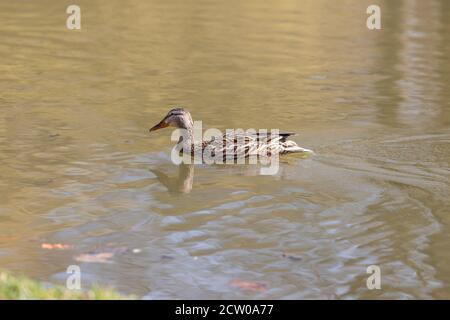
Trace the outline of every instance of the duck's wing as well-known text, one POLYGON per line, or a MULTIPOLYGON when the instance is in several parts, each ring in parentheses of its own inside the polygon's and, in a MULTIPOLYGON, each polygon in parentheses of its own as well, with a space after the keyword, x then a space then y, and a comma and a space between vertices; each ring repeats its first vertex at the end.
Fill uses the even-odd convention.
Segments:
POLYGON ((231 159, 235 160, 252 156, 270 156, 274 154, 280 154, 284 152, 284 142, 293 142, 286 139, 290 136, 295 135, 295 133, 288 132, 278 133, 273 133, 269 132, 265 133, 260 133, 256 132, 252 133, 241 131, 234 131, 223 134, 221 137, 215 137, 209 141, 203 143, 203 149, 213 157, 219 156, 223 158, 223 160, 231 159))
POLYGON ((262 141, 266 139, 271 139, 269 140, 280 138, 280 141, 285 141, 288 137, 297 135, 297 133, 293 132, 270 132, 272 131, 264 132, 243 132, 237 131, 235 132, 227 133, 223 136, 226 136, 231 139, 238 138, 244 136, 262 141))
POLYGON ((281 142, 286 141, 287 138, 291 136, 295 136, 298 135, 297 133, 293 132, 280 132, 275 134, 275 133, 268 132, 267 134, 263 134, 264 137, 272 135, 273 136, 278 136, 282 138, 280 140, 281 142))

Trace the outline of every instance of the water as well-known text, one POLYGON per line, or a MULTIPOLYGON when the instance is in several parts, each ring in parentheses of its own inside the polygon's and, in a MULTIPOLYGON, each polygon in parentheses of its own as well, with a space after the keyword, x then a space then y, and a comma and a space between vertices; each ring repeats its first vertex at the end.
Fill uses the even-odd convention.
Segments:
POLYGON ((448 1, 378 1, 382 9, 382 31, 370 31, 365 27, 366 9, 372 1, 213 1, 132 1, 77 1, 82 11, 82 31, 70 31, 65 28, 66 6, 58 1, 0 1, 0 165, 0 268, 48 282, 65 284, 67 266, 74 264, 81 266, 83 287, 97 282, 145 298, 228 298, 232 299, 315 298, 450 298, 449 230, 450 84, 448 1), (204 166, 178 168, 170 162, 170 129, 149 135, 148 130, 174 105, 183 105, 207 128, 273 128, 300 133, 295 139, 300 146, 315 150, 315 157, 284 160, 276 176, 261 176, 254 166, 204 166), (382 290, 366 289, 366 267, 378 264, 382 273, 382 290), (81 254, 111 253, 112 257, 96 263, 79 260, 81 254), (246 290, 232 284, 241 281, 259 284, 264 290, 246 290), (42 249, 41 243, 72 245, 71 249, 42 249))

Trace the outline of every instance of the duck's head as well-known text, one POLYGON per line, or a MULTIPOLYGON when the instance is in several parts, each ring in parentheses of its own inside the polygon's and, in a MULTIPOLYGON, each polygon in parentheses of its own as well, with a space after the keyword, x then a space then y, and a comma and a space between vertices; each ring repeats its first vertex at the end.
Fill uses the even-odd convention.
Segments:
POLYGON ((170 126, 172 127, 184 129, 191 129, 193 126, 193 121, 190 113, 182 108, 175 108, 170 110, 166 116, 157 124, 150 129, 150 132, 170 126))

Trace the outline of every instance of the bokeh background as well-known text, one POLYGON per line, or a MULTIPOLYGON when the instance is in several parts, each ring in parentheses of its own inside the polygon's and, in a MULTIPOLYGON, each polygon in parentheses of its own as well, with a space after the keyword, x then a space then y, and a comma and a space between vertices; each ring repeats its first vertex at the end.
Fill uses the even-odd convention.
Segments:
POLYGON ((373 1, 301 1, 297 0, 161 1, 76 0, 81 9, 81 30, 66 29, 66 8, 75 1, 1 1, 0 13, 0 268, 47 282, 65 284, 67 265, 80 265, 84 288, 95 282, 146 298, 310 299, 321 298, 353 299, 358 298, 450 298, 449 162, 450 158, 449 0, 380 0, 382 30, 368 30, 366 9, 373 1), (253 166, 197 166, 186 174, 170 162, 170 130, 149 135, 148 130, 175 105, 185 106, 207 128, 272 128, 298 132, 297 143, 316 152, 313 158, 284 160, 276 176, 260 176, 253 166), (374 263, 382 269, 382 290, 366 289, 366 268, 374 263), (66 249, 49 249, 41 244, 64 244, 66 249), (193 184, 190 190, 180 190, 193 177, 193 184))

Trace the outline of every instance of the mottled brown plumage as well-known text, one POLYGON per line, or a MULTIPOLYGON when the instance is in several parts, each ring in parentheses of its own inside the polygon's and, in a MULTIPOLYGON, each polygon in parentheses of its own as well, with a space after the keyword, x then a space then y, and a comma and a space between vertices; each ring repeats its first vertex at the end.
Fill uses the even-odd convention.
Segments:
POLYGON ((153 131, 170 126, 186 130, 185 133, 180 139, 179 144, 181 147, 180 152, 190 150, 191 155, 200 154, 203 158, 207 157, 210 158, 226 160, 233 160, 244 159, 255 156, 260 157, 270 157, 276 155, 281 155, 295 153, 311 153, 313 151, 299 147, 293 140, 286 139, 296 133, 278 133, 270 132, 266 133, 243 131, 236 131, 228 132, 218 137, 214 137, 207 141, 194 141, 193 132, 193 121, 190 113, 182 108, 174 108, 156 125, 149 130, 153 131))

